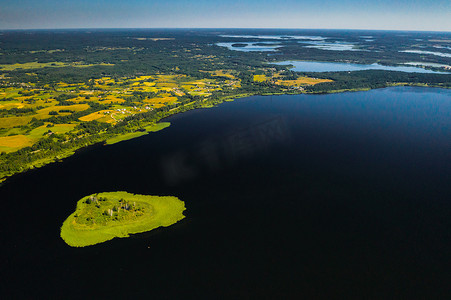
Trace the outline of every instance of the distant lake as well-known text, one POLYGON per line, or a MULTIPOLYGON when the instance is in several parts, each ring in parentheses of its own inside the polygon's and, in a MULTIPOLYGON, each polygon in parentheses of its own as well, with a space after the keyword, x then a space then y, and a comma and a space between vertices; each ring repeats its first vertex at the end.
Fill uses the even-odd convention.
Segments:
POLYGON ((314 40, 319 41, 327 39, 328 38, 320 36, 292 35, 218 35, 221 37, 235 38, 252 39, 260 39, 273 40, 271 39, 278 40, 314 40))
POLYGON ((314 48, 323 50, 338 51, 366 51, 363 49, 356 48, 357 45, 352 43, 340 42, 336 42, 330 43, 332 42, 316 41, 312 41, 306 42, 308 41, 302 41, 302 43, 307 43, 312 45, 310 46, 304 46, 307 48, 314 48))
POLYGON ((406 72, 429 73, 447 73, 428 70, 419 67, 407 66, 385 66, 377 64, 366 65, 362 64, 343 63, 333 62, 324 62, 302 61, 284 61, 282 62, 273 63, 273 64, 282 65, 292 65, 295 67, 291 70, 302 72, 331 72, 348 71, 371 70, 378 70, 401 71, 406 72))
POLYGON ((1 292, 4 299, 82 299, 86 298, 137 299, 368 299, 450 299, 451 257, 451 92, 443 89, 397 87, 364 92, 318 95, 255 96, 224 103, 215 108, 194 110, 167 118, 172 125, 162 131, 109 146, 94 145, 63 161, 13 177, 0 187, 3 286, 1 292), (173 226, 84 248, 70 248, 59 236, 61 223, 74 211, 77 200, 86 195, 104 191, 126 191, 140 194, 177 196, 186 203, 186 218, 173 226))
POLYGON ((241 51, 245 52, 262 51, 276 51, 276 48, 283 46, 278 43, 268 42, 255 42, 251 43, 247 42, 232 42, 230 43, 216 43, 217 46, 226 47, 230 50, 241 51), (241 44, 246 45, 243 47, 238 47, 232 46, 235 44, 241 44), (265 44, 267 45, 262 45, 260 44, 265 44))
MULTIPOLYGON (((258 51, 262 51, 267 52, 276 51, 276 48, 282 47, 284 45, 279 42, 264 41, 265 40, 276 40, 280 41, 293 40, 299 40, 303 42, 310 43, 316 45, 316 42, 323 41, 327 38, 319 36, 309 36, 287 35, 218 35, 222 37, 237 39, 242 39, 242 41, 236 42, 230 42, 216 43, 217 46, 226 47, 230 50, 248 52, 258 51), (246 47, 233 47, 232 45, 237 43, 242 44, 246 44, 246 47), (248 41, 251 39, 259 39, 264 40, 262 41, 254 42, 248 41), (268 44, 263 46, 262 44, 268 44)), ((327 47, 323 42, 320 46, 327 47)), ((340 46, 334 45, 340 49, 344 46, 340 46)))
POLYGON ((451 53, 447 53, 431 51, 415 50, 404 50, 399 52, 409 53, 422 54, 429 55, 433 55, 443 57, 451 58, 451 53))

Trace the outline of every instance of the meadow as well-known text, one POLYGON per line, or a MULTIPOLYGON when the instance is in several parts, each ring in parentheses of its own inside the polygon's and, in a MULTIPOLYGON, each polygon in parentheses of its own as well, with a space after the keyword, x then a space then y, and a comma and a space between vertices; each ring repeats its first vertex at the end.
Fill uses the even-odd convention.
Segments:
POLYGON ((94 66, 98 65, 105 66, 111 66, 114 64, 85 64, 78 62, 69 63, 59 62, 50 62, 46 63, 32 62, 28 62, 30 63, 26 63, 6 64, 0 65, 0 71, 5 71, 26 70, 37 69, 48 68, 71 67, 85 68, 94 66))
POLYGON ((148 231, 161 227, 167 227, 181 220, 185 217, 183 214, 185 207, 184 202, 175 197, 169 196, 152 196, 133 194, 125 192, 105 192, 84 197, 77 202, 76 211, 65 220, 61 228, 61 237, 69 246, 76 247, 81 247, 90 246, 110 240, 117 237, 121 238, 128 237, 132 234, 142 233, 148 231))
POLYGON ((144 130, 127 133, 115 136, 106 140, 105 144, 110 145, 142 136, 146 135, 151 132, 156 132, 164 129, 170 126, 170 122, 162 122, 154 125, 149 125, 145 127, 144 126, 144 130))

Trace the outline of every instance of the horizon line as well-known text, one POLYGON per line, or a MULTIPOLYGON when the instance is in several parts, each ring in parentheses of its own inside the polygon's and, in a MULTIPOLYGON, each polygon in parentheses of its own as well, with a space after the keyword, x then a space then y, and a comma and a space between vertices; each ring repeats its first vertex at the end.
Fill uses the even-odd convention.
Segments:
POLYGON ((451 33, 451 30, 444 30, 440 31, 434 30, 426 30, 404 29, 363 29, 335 28, 289 28, 283 27, 279 28, 271 27, 265 28, 267 27, 70 27, 66 28, 20 28, 0 29, 0 31, 28 31, 69 30, 147 30, 151 29, 160 30, 208 30, 206 29, 215 30, 283 30, 319 30, 342 31, 380 31, 385 32, 389 31, 396 32, 416 32, 447 33, 451 33))

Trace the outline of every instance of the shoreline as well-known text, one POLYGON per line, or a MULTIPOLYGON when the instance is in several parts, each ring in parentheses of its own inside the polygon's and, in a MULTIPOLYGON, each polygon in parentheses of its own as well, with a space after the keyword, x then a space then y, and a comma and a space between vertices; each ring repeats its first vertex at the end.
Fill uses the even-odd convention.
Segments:
POLYGON ((71 157, 79 151, 98 144, 103 146, 110 145, 124 141, 129 140, 162 130, 170 126, 170 122, 164 122, 165 119, 191 110, 203 108, 206 109, 211 108, 226 102, 231 102, 236 100, 254 96, 293 95, 321 95, 341 93, 352 92, 361 92, 385 88, 402 87, 437 88, 448 90, 451 88, 421 84, 396 83, 380 88, 371 88, 349 89, 335 90, 324 92, 314 92, 296 91, 292 93, 287 92, 273 93, 243 93, 235 95, 230 95, 209 101, 208 99, 202 102, 200 107, 193 107, 192 103, 179 106, 167 112, 169 114, 158 119, 142 123, 138 128, 134 128, 134 131, 121 134, 117 134, 97 133, 98 138, 80 147, 75 147, 64 150, 54 156, 38 159, 34 161, 19 171, 8 174, 1 175, 0 180, 0 187, 10 178, 47 165, 60 162, 66 158, 71 157), (148 130, 152 127, 157 127, 156 131, 148 130), (144 127, 144 131, 138 130, 144 127))

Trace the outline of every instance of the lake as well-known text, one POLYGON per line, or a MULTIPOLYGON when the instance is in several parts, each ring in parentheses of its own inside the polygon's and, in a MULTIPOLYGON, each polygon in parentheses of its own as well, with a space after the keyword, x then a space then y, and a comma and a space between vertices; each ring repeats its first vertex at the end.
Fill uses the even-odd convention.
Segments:
POLYGON ((215 45, 228 48, 230 50, 249 52, 258 51, 276 51, 276 47, 277 48, 284 46, 278 43, 266 42, 257 42, 251 43, 247 42, 241 43, 231 42, 229 43, 216 43, 215 45), (240 47, 232 46, 235 44, 239 44, 246 45, 240 47))
POLYGON ((413 50, 404 50, 399 52, 412 53, 419 54, 432 55, 444 57, 451 58, 451 53, 447 53, 431 51, 413 50))
POLYGON ((372 70, 380 70, 399 71, 406 72, 429 73, 437 73, 446 74, 448 72, 443 72, 428 70, 419 67, 407 66, 388 66, 380 65, 376 63, 371 65, 347 63, 329 62, 303 61, 285 61, 281 62, 274 63, 272 64, 283 65, 294 65, 293 71, 304 72, 332 72, 349 71, 372 70))
POLYGON ((303 43, 311 44, 311 46, 304 46, 307 48, 313 48, 325 50, 338 51, 368 51, 366 50, 357 48, 358 45, 353 43, 341 42, 337 42, 330 43, 323 41, 311 41, 307 42, 302 40, 302 44, 303 43))
POLYGON ((221 37, 232 38, 253 39, 274 40, 304 40, 321 41, 327 39, 326 37, 319 36, 293 35, 218 35, 221 37))
POLYGON ((161 298, 301 299, 360 298, 382 299, 391 298, 450 298, 449 279, 451 275, 451 92, 443 89, 395 87, 373 91, 323 95, 257 96, 224 103, 215 108, 195 110, 167 118, 173 124, 165 130, 132 140, 109 146, 92 146, 63 161, 13 177, 0 187, 3 286, 2 295, 6 298, 53 298, 62 299, 94 297, 161 298), (74 211, 76 202, 82 197, 96 192, 121 190, 141 194, 177 196, 187 204, 186 218, 174 226, 85 248, 70 248, 59 236, 61 223, 74 211))

